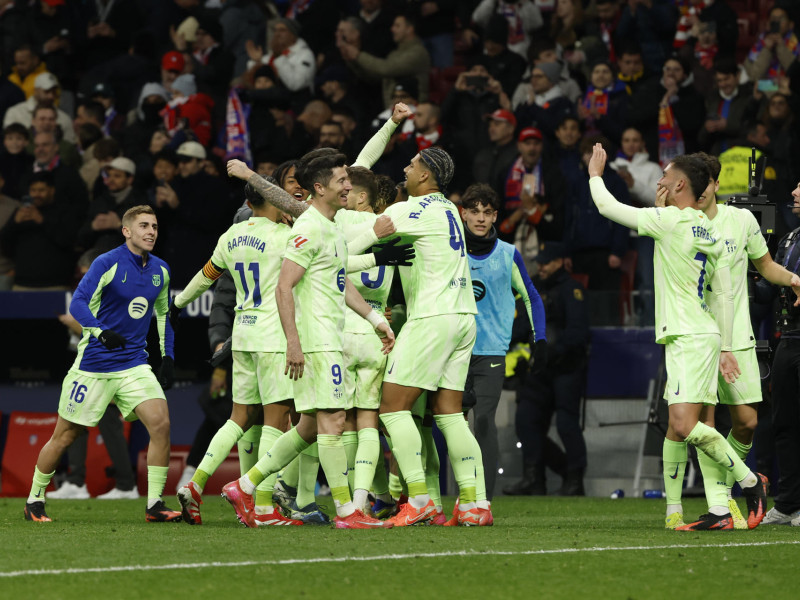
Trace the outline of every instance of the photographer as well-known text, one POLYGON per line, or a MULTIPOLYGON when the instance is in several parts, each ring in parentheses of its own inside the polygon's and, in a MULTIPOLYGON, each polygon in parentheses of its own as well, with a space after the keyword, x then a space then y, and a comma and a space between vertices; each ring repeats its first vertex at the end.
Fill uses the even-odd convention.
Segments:
POLYGON ((745 71, 751 81, 768 80, 778 83, 778 78, 785 75, 786 71, 795 60, 800 52, 800 46, 794 31, 794 22, 789 9, 790 3, 779 1, 770 11, 766 30, 761 32, 748 54, 744 64, 745 71))

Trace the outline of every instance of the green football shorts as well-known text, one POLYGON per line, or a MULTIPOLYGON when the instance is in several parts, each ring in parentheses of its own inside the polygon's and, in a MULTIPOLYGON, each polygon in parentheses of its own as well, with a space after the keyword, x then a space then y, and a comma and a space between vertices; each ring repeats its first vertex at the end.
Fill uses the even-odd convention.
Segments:
POLYGON ((353 407, 353 399, 345 393, 344 374, 345 368, 342 353, 338 351, 328 351, 326 352, 312 352, 304 353, 305 363, 303 376, 294 383, 294 395, 296 411, 300 413, 312 413, 318 410, 347 410, 353 407))
POLYGON ((755 347, 747 349, 734 351, 733 353, 738 363, 741 373, 738 379, 732 384, 725 382, 721 374, 718 374, 718 383, 719 403, 726 405, 741 405, 761 402, 762 398, 760 374, 755 347))
POLYGON ((294 392, 292 380, 284 374, 286 366, 286 354, 281 352, 265 352, 233 351, 233 402, 244 405, 261 404, 269 404, 293 398, 294 392))
POLYGON ((380 406, 383 377, 386 364, 387 356, 382 353, 382 342, 378 335, 374 334, 347 333, 345 337, 344 349, 342 353, 345 367, 344 376, 345 395, 353 400, 354 406, 361 409, 377 410, 380 406))
POLYGON ((665 361, 667 372, 667 383, 663 394, 669 405, 680 403, 693 403, 716 404, 717 384, 717 375, 719 371, 719 360, 720 338, 719 334, 701 334, 669 336, 665 345, 665 361))

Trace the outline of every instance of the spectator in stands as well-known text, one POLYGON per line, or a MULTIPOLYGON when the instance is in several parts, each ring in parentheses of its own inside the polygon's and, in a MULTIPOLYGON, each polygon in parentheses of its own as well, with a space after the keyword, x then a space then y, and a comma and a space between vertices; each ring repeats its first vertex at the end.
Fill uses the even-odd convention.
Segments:
POLYGON ((573 279, 565 268, 567 249, 563 244, 556 242, 545 242, 536 258, 538 265, 538 275, 533 281, 543 300, 548 344, 546 365, 536 365, 529 371, 517 396, 515 427, 521 446, 523 462, 523 478, 518 483, 504 488, 503 493, 513 495, 547 495, 545 470, 548 463, 548 434, 554 414, 556 428, 566 454, 566 465, 559 496, 584 496, 583 478, 587 462, 586 446, 580 423, 580 402, 586 377, 588 346, 590 337, 589 308, 582 285, 573 279))
POLYGON ((779 1, 770 11, 766 30, 761 32, 749 53, 744 63, 744 68, 751 81, 766 80, 771 80, 775 82, 785 73, 800 54, 800 44, 794 30, 794 21, 789 9, 789 3, 779 1))
POLYGON ((77 47, 76 40, 76 33, 73 29, 74 21, 69 9, 62 0, 43 0, 28 10, 26 29, 26 37, 33 47, 40 49, 42 59, 47 66, 47 70, 55 75, 62 81, 72 81, 76 64, 74 53, 77 47))
MULTIPOLYGON (((175 152, 168 148, 166 148, 154 155, 153 165, 149 179, 153 184, 146 188, 147 204, 156 207, 156 197, 159 192, 159 186, 164 186, 172 181, 177 174, 178 162, 175 152)), ((139 178, 135 181, 139 181, 146 178, 139 178)))
POLYGON ((533 0, 520 0, 516 1, 504 0, 481 0, 472 13, 472 20, 481 27, 486 27, 492 15, 497 14, 504 16, 508 22, 509 28, 509 34, 507 42, 509 49, 526 58, 532 32, 539 29, 544 23, 540 12, 533 0))
POLYGON ((702 34, 703 29, 710 29, 714 35, 714 52, 718 48, 722 54, 731 56, 735 53, 738 36, 737 16, 733 9, 723 0, 684 0, 678 4, 680 15, 674 38, 673 47, 677 49, 693 48, 702 34))
POLYGON ((81 220, 85 214, 88 203, 88 191, 77 169, 65 164, 61 161, 58 152, 59 148, 55 132, 38 132, 34 138, 34 161, 31 169, 23 178, 22 184, 24 188, 28 187, 32 176, 39 172, 45 171, 53 173, 56 200, 59 204, 64 203, 72 207, 81 220))
POLYGON ((114 138, 105 137, 98 140, 85 149, 82 157, 83 163, 79 170, 80 175, 86 185, 90 195, 90 199, 95 197, 98 182, 98 178, 102 169, 108 165, 113 159, 121 155, 121 149, 119 143, 114 138))
POLYGON ((124 115, 117 112, 115 104, 115 95, 113 89, 108 85, 102 82, 95 85, 92 89, 89 95, 90 100, 98 103, 103 107, 104 115, 103 122, 101 128, 105 136, 116 135, 120 133, 125 125, 125 119, 124 115))
POLYGON ((562 50, 562 56, 572 71, 579 71, 587 60, 581 41, 585 34, 583 4, 581 0, 557 0, 555 11, 550 23, 550 36, 562 50))
POLYGON ((382 80, 384 106, 389 108, 398 77, 414 76, 417 80, 419 95, 418 100, 425 102, 428 98, 429 74, 431 65, 430 56, 416 33, 416 23, 407 15, 400 15, 395 18, 391 28, 392 39, 398 46, 383 59, 363 51, 357 46, 340 39, 337 44, 342 57, 360 80, 382 80))
MULTIPOLYGON (((30 44, 24 44, 17 47, 14 53, 14 66, 8 79, 22 90, 27 100, 34 94, 35 82, 37 77, 41 74, 47 72, 46 65, 42 61, 37 51, 30 44)), ((8 39, 13 39, 14 36, 8 36, 8 39)), ((20 32, 16 32, 18 36, 20 32)))
POLYGON ((3 177, 5 182, 4 191, 12 197, 19 199, 26 193, 21 183, 23 176, 30 170, 34 160, 33 156, 26 151, 30 138, 29 130, 19 123, 13 123, 3 128, 3 146, 0 150, 0 173, 3 177))
POLYGON ((456 21, 456 3, 449 0, 430 0, 419 3, 417 17, 419 25, 419 35, 431 58, 432 66, 436 68, 445 68, 453 66, 454 54, 454 36, 456 21))
POLYGON ((266 12, 262 4, 248 0, 226 0, 222 5, 222 10, 219 19, 222 29, 222 37, 217 40, 223 42, 225 51, 233 56, 234 62, 232 72, 233 77, 239 77, 246 71, 248 56, 246 45, 247 40, 259 39, 263 34, 266 28, 266 12))
MULTIPOLYGON (((358 15, 364 26, 357 26, 360 33, 361 48, 370 55, 380 58, 385 58, 394 48, 394 44, 391 38, 385 33, 391 29, 396 16, 396 11, 383 0, 360 0, 360 8, 358 15)), ((348 37, 346 41, 353 44, 353 39, 348 37)))
POLYGON ((500 82, 504 92, 511 98, 527 67, 526 62, 519 54, 509 50, 507 43, 509 31, 508 22, 502 15, 494 14, 490 19, 484 31, 483 55, 482 62, 491 76, 500 82))
POLYGON ((305 40, 299 37, 300 29, 296 20, 282 18, 272 22, 272 35, 269 51, 265 54, 262 48, 252 43, 247 43, 247 49, 250 60, 248 64, 248 70, 258 63, 271 66, 284 86, 292 93, 296 103, 302 103, 310 96, 316 68, 315 56, 305 40))
MULTIPOLYGON (((61 159, 67 166, 76 167, 80 164, 80 158, 75 145, 63 139, 61 131, 56 123, 57 115, 56 109, 52 106, 38 105, 34 110, 32 118, 31 131, 31 137, 34 137, 36 133, 41 132, 53 133, 58 140, 58 152, 61 159)), ((29 152, 33 153, 33 144, 31 143, 28 148, 29 152)))
POLYGON ((23 37, 25 29, 25 20, 27 7, 22 4, 18 4, 15 0, 0 0, 0 70, 9 71, 14 63, 15 51, 21 46, 24 41, 23 37))
POLYGON ((617 78, 627 85, 632 95, 636 93, 643 82, 647 81, 648 76, 645 70, 641 49, 636 43, 624 43, 618 51, 617 66, 617 78))
MULTIPOLYGON (((620 266, 628 248, 629 234, 627 228, 604 219, 597 211, 591 196, 587 168, 594 143, 601 143, 610 150, 612 145, 602 136, 590 135, 583 138, 579 147, 582 160, 581 168, 567 182, 569 187, 568 196, 570 200, 565 217, 566 232, 564 238, 571 256, 573 272, 587 274, 589 278, 588 289, 599 294, 592 298, 593 310, 592 315, 594 324, 601 325, 618 324, 618 298, 620 287, 620 266)), ((630 204, 627 185, 613 169, 606 169, 603 175, 606 186, 621 203, 630 204)))
POLYGON ((531 74, 531 91, 525 103, 519 105, 515 111, 517 120, 521 126, 534 126, 541 130, 548 140, 553 140, 556 126, 565 115, 576 113, 575 105, 566 97, 558 84, 561 78, 561 65, 553 62, 549 63, 542 62, 533 67, 531 74))
POLYGON ((691 74, 685 61, 678 57, 671 57, 664 63, 661 79, 653 79, 642 85, 631 99, 629 113, 629 124, 640 130, 644 136, 646 146, 652 158, 663 164, 667 164, 673 155, 696 151, 697 147, 697 137, 706 115, 703 97, 693 88, 691 74))
POLYGON ((76 115, 73 121, 73 126, 77 133, 81 125, 86 123, 90 123, 98 127, 101 131, 105 124, 105 109, 101 103, 88 99, 80 102, 76 109, 76 115))
POLYGON ((321 100, 313 100, 306 104, 302 112, 297 118, 292 134, 297 136, 303 151, 299 152, 300 156, 315 146, 319 139, 319 135, 322 125, 331 119, 332 113, 329 106, 321 100))
POLYGON ((333 120, 329 120, 322 125, 320 129, 318 148, 334 148, 340 150, 349 158, 351 162, 355 160, 357 149, 351 146, 344 134, 341 124, 333 120))
POLYGON ((359 119, 363 116, 363 106, 356 93, 356 90, 351 89, 349 72, 344 66, 336 64, 328 67, 317 76, 315 87, 321 92, 323 97, 332 109, 347 108, 359 119))
MULTIPOLYGON (((72 283, 75 265, 74 245, 81 217, 65 203, 57 198, 53 172, 37 172, 29 178, 28 197, 13 214, 0 232, 0 245, 4 254, 15 262, 15 281, 12 289, 16 291, 57 290, 69 290, 72 283)), ((50 134, 37 134, 41 136, 50 134)))
MULTIPOLYGON (((20 201, 10 197, 4 193, 4 186, 5 182, 0 171, 0 232, 14 213, 21 205, 20 201)), ((7 291, 11 289, 13 282, 14 264, 12 259, 3 252, 2 246, 0 246, 0 291, 7 291)))
POLYGON ((581 42, 581 46, 586 54, 588 63, 592 64, 598 60, 607 60, 613 63, 617 61, 618 53, 622 45, 622 41, 617 33, 617 28, 622 12, 621 0, 595 0, 595 12, 594 19, 585 21, 585 35, 581 42))
POLYGON ((641 47, 643 62, 646 70, 655 73, 660 71, 665 61, 670 54, 677 23, 677 12, 672 0, 629 0, 622 13, 616 32, 620 39, 624 39, 636 42, 641 47))
POLYGON ((792 212, 790 204, 776 201, 776 199, 789 197, 800 176, 796 158, 800 149, 798 127, 790 97, 776 92, 769 98, 761 121, 766 127, 766 134, 769 139, 766 149, 770 158, 763 179, 762 192, 779 207, 778 211, 783 223, 778 223, 778 236, 800 226, 800 220, 792 212))
POLYGON ((592 67, 589 85, 582 101, 578 106, 578 114, 584 123, 585 131, 601 133, 618 145, 626 122, 630 96, 625 84, 616 78, 611 63, 607 61, 598 61, 592 67))
POLYGON ((514 111, 533 94, 530 79, 530 71, 537 65, 543 63, 557 63, 561 68, 558 86, 566 97, 573 102, 579 101, 582 96, 582 90, 576 81, 570 77, 569 69, 565 62, 559 58, 556 45, 550 38, 542 37, 532 41, 528 51, 530 67, 516 87, 511 102, 514 111))
POLYGON ((472 172, 475 183, 487 183, 498 195, 498 197, 502 197, 505 187, 506 176, 518 153, 515 132, 517 121, 513 113, 504 109, 498 109, 486 117, 488 133, 489 144, 480 149, 473 159, 472 172))
POLYGON ((161 62, 161 84, 171 96, 172 90, 172 85, 176 78, 183 74, 186 66, 186 61, 183 53, 175 50, 167 51, 162 57, 161 62))
POLYGON ((204 93, 198 93, 194 75, 189 73, 179 76, 172 84, 172 98, 167 104, 163 112, 165 125, 169 138, 174 138, 180 132, 189 139, 195 139, 207 147, 212 140, 212 111, 214 107, 214 100, 208 95, 204 93))
POLYGON ((441 124, 441 111, 439 106, 430 102, 425 102, 417 105, 413 120, 414 132, 408 136, 413 136, 416 144, 417 150, 420 151, 435 145, 439 145, 439 141, 442 136, 443 130, 441 124))
POLYGON ((148 153, 153 135, 159 128, 163 128, 163 120, 160 114, 169 99, 169 94, 166 88, 158 83, 148 83, 140 91, 135 121, 125 128, 122 138, 123 154, 134 161, 137 165, 137 171, 141 173, 143 168, 147 168, 148 153))
POLYGON ((561 241, 564 231, 564 213, 566 200, 563 176, 559 171, 558 165, 543 155, 544 142, 542 132, 535 128, 529 127, 522 129, 517 138, 517 157, 507 172, 501 197, 502 206, 498 219, 500 223, 498 228, 501 239, 514 243, 522 255, 529 270, 533 270, 533 260, 542 241, 561 241))
POLYGON ((65 140, 73 144, 77 141, 71 118, 63 111, 57 108, 57 103, 60 93, 60 87, 57 78, 51 73, 45 72, 37 75, 34 81, 34 92, 27 100, 8 109, 4 118, 4 126, 14 122, 18 122, 27 127, 31 127, 34 108, 39 105, 55 107, 57 113, 57 123, 65 140))
POLYGON ((581 126, 581 122, 575 115, 567 115, 561 120, 556 129, 555 135, 557 143, 555 144, 552 152, 557 161, 562 174, 567 178, 571 177, 571 173, 580 169, 581 159, 579 148, 579 144, 583 135, 581 126))
MULTIPOLYGON (((631 203, 635 206, 645 207, 654 206, 656 198, 656 184, 663 174, 659 164, 649 160, 641 132, 634 128, 628 128, 622 133, 621 148, 613 162, 609 165, 624 181, 629 191, 631 203)), ((635 241, 635 247, 637 251, 636 272, 638 279, 637 288, 639 292, 641 314, 640 325, 651 325, 654 321, 654 239, 648 236, 639 236, 631 230, 631 236, 635 241)))
POLYGON ((155 197, 155 207, 161 231, 158 241, 159 252, 155 253, 171 266, 171 283, 178 288, 185 286, 201 266, 197 261, 213 252, 217 239, 227 227, 237 207, 228 205, 226 200, 228 195, 225 185, 220 179, 208 175, 202 170, 206 156, 205 149, 198 142, 191 141, 182 143, 177 151, 178 161, 178 175, 170 182, 157 187, 155 197), (186 252, 186 248, 193 248, 191 253, 186 252))
POLYGON ((144 21, 142 12, 139 3, 134 0, 97 0, 96 2, 84 3, 81 9, 83 22, 87 24, 85 37, 82 38, 82 57, 85 65, 90 67, 125 53, 129 48, 134 33, 142 27, 144 21))
POLYGON ((121 232, 122 217, 129 208, 147 203, 146 193, 133 189, 135 166, 132 160, 124 157, 117 157, 111 161, 105 169, 105 191, 96 197, 89 206, 87 218, 78 233, 77 244, 83 250, 93 249, 100 253, 110 251, 124 242, 124 237, 121 232))
POLYGON ((739 85, 739 68, 732 59, 716 61, 714 68, 716 89, 707 96, 705 101, 706 119, 698 135, 698 141, 701 147, 716 155, 728 149, 741 135, 741 129, 744 122, 751 121, 755 118, 758 106, 752 94, 752 84, 739 85))
MULTIPOLYGON (((413 116, 416 112, 416 106, 418 102, 419 94, 416 77, 403 77, 396 80, 395 86, 388 106, 377 115, 371 122, 371 130, 376 131, 392 116, 395 105, 400 102, 405 103, 413 116)), ((414 131, 413 117, 404 121, 396 131, 397 134, 401 133, 405 136, 410 135, 414 131)))
POLYGON ((3 70, 1 62, 0 65, 0 122, 3 122, 4 116, 7 110, 11 107, 25 101, 25 96, 21 89, 7 78, 3 76, 3 70))

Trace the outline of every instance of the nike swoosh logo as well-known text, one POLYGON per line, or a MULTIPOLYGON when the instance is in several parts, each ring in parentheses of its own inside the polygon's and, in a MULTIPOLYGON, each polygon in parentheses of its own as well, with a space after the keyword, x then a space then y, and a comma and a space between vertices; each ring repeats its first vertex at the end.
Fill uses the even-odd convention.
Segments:
POLYGON ((490 368, 494 368, 500 366, 501 366, 502 363, 490 363, 490 368))
POLYGON ((250 442, 250 448, 245 450, 246 453, 249 454, 253 452, 253 446, 254 448, 253 442, 250 442))
POLYGON ((680 387, 680 382, 677 387, 677 389, 675 393, 674 394, 675 396, 679 395, 680 387))
POLYGON ((40 489, 34 497, 38 498, 39 497, 40 497, 42 492, 41 489, 40 489))
POLYGON ((482 268, 480 267, 471 267, 471 270, 479 270, 482 268))
POLYGON ((348 476, 349 470, 349 469, 344 472, 343 473, 344 476, 348 476))
POLYGON ((394 362, 388 371, 389 374, 391 374, 394 366, 394 362))
POLYGON ((730 462, 728 466, 728 468, 732 468, 734 466, 734 462, 730 456, 726 454, 726 456, 730 462))
POLYGON ((122 283, 125 283, 127 278, 127 272, 126 270, 124 277, 122 281, 122 283))
POLYGON ((670 478, 674 480, 675 478, 676 480, 678 472, 679 468, 679 465, 676 465, 675 469, 675 473, 673 475, 669 475, 670 478))

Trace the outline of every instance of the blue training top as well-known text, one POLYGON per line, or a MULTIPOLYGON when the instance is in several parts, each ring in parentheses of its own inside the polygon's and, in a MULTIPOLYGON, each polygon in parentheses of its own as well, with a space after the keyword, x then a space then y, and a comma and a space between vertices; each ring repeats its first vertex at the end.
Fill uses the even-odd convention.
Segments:
POLYGON ((543 303, 528 274, 521 255, 512 244, 497 240, 491 251, 487 254, 478 256, 469 254, 470 273, 478 311, 476 318, 477 326, 477 336, 472 355, 495 356, 505 355, 508 350, 515 313, 515 291, 520 294, 524 302, 536 341, 546 339, 545 317, 543 303))
POLYGON ((80 282, 73 296, 69 311, 83 328, 83 335, 79 345, 75 366, 82 371, 101 373, 121 371, 147 363, 146 340, 152 313, 155 308, 161 355, 173 357, 174 334, 168 318, 170 273, 166 262, 151 254, 147 255, 147 262, 143 266, 143 257, 133 253, 124 244, 95 258, 88 272, 80 282), (105 329, 112 329, 126 339, 126 347, 108 350, 96 338, 105 329))

